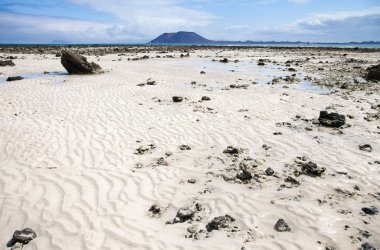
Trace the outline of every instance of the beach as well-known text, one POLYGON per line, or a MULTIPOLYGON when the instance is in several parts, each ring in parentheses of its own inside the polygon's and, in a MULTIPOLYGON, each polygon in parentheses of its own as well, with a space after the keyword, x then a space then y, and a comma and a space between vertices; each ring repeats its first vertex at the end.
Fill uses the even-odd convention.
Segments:
POLYGON ((23 249, 240 249, 360 249, 365 242, 380 249, 380 122, 380 83, 365 80, 366 68, 379 63, 380 51, 376 49, 189 47, 77 47, 21 48, 14 46, 0 49, 1 61, 12 55, 15 66, 0 68, 0 249, 7 249, 6 244, 16 229, 32 228, 38 236, 23 249), (90 60, 100 65, 105 73, 90 75, 68 75, 60 60, 60 52, 63 48, 79 51, 90 60), (321 110, 345 115, 345 124, 336 128, 323 126, 318 119, 321 110), (8 76, 23 76, 22 80, 6 82, 8 76), (275 226, 281 218, 287 224, 284 230, 275 226), (182 97, 182 102, 173 102, 173 96, 182 97), (310 172, 308 166, 318 171, 310 172))

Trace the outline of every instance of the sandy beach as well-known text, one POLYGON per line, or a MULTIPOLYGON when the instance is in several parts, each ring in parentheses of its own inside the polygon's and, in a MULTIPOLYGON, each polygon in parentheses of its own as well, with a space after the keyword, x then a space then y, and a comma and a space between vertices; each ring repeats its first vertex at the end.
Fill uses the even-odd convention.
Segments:
POLYGON ((139 47, 128 49, 78 48, 89 60, 98 63, 105 73, 92 75, 68 75, 60 62, 60 47, 45 51, 5 48, 0 51, 1 60, 13 56, 14 67, 0 67, 0 249, 11 249, 5 246, 16 229, 32 228, 38 236, 23 248, 27 250, 92 249, 281 249, 285 250, 308 249, 359 249, 366 243, 380 249, 380 101, 380 83, 365 81, 366 68, 379 63, 380 51, 363 49, 231 48, 226 47, 204 48, 175 48, 139 47), (345 115, 346 123, 339 128, 323 127, 318 120, 321 110, 345 115), (317 165, 320 172, 311 174, 305 167, 317 165), (8 76, 23 76, 22 80, 6 82, 8 76), (275 226, 281 218, 285 222, 284 231, 275 226), (173 102, 172 96, 183 97, 182 102, 173 102))

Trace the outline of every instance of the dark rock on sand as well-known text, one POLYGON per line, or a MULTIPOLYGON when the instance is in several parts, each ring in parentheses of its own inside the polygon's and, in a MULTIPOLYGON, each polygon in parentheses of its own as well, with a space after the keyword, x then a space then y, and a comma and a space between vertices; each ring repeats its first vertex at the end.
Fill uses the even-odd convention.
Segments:
POLYGON ((253 178, 251 173, 247 170, 245 169, 240 170, 237 174, 236 177, 236 178, 244 182, 244 181, 248 181, 252 179, 253 178))
POLYGON ((14 77, 8 77, 6 81, 15 81, 24 79, 24 78, 20 76, 16 76, 14 77))
POLYGON ((280 219, 276 222, 275 227, 274 225, 276 231, 281 232, 287 232, 291 231, 291 229, 289 225, 282 219, 280 219))
POLYGON ((274 174, 274 170, 273 169, 269 167, 270 168, 265 169, 267 170, 265 171, 266 175, 271 176, 274 174))
POLYGON ((191 147, 188 145, 181 145, 179 146, 180 150, 191 150, 191 147))
POLYGON ((65 69, 71 74, 91 74, 102 73, 102 71, 101 67, 97 64, 93 62, 88 62, 86 57, 83 56, 77 53, 72 51, 64 50, 63 52, 62 50, 61 62, 65 69))
POLYGON ((377 215, 379 212, 377 208, 373 206, 369 207, 365 207, 361 209, 365 214, 370 215, 377 215))
POLYGON ((344 125, 346 121, 345 116, 337 113, 329 113, 326 111, 320 111, 320 114, 318 119, 321 125, 328 127, 331 127, 338 128, 344 125))
POLYGON ((226 58, 223 59, 218 62, 227 63, 230 61, 226 58))
POLYGON ((368 144, 363 144, 365 145, 359 145, 359 148, 361 151, 372 152, 373 149, 372 146, 368 144))
POLYGON ((361 249, 364 250, 377 250, 377 248, 376 248, 370 244, 368 243, 364 243, 361 245, 361 249))
POLYGON ((380 64, 373 66, 367 69, 367 80, 376 80, 376 81, 380 80, 380 64))
POLYGON ((211 98, 207 96, 204 96, 200 99, 203 101, 210 101, 211 99, 211 98))
POLYGON ((318 167, 317 164, 310 161, 308 162, 302 163, 301 167, 302 169, 302 173, 309 176, 314 177, 319 176, 319 177, 324 173, 326 169, 322 167, 318 167))
POLYGON ((153 204, 149 209, 148 211, 152 213, 153 214, 159 214, 161 211, 161 209, 159 205, 155 204, 153 204))
POLYGON ((223 152, 223 153, 232 155, 236 155, 240 153, 241 153, 241 149, 240 151, 239 149, 232 146, 228 146, 223 152))
POLYGON ((0 60, 0 67, 11 66, 15 66, 15 65, 12 60, 0 60))
POLYGON ((28 228, 26 228, 22 230, 17 230, 14 232, 11 242, 12 240, 13 245, 16 243, 20 243, 25 245, 27 244, 35 238, 37 237, 37 236, 36 232, 32 229, 28 228))
POLYGON ((173 96, 172 98, 173 102, 182 102, 183 100, 183 98, 178 96, 173 96))
POLYGON ((211 222, 209 222, 206 226, 207 230, 210 232, 214 230, 219 230, 219 229, 228 227, 229 225, 230 224, 236 220, 232 217, 228 215, 224 215, 226 216, 220 216, 213 218, 211 222))

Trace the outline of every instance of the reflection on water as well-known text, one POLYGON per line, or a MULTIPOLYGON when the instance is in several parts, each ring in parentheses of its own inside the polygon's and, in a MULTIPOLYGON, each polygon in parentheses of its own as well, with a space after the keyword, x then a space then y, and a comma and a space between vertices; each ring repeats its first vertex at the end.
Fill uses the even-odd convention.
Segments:
MULTIPOLYGON (((302 72, 289 72, 285 66, 268 63, 264 66, 258 66, 256 61, 245 61, 222 63, 218 61, 189 59, 183 59, 179 60, 171 60, 164 62, 171 65, 189 66, 201 71, 212 73, 219 73, 217 72, 233 74, 235 73, 248 74, 260 78, 256 81, 257 85, 283 88, 285 86, 296 89, 309 92, 325 94, 326 93, 330 93, 334 89, 317 85, 305 80, 305 74, 302 72), (301 79, 302 81, 288 84, 284 83, 280 83, 272 84, 272 79, 275 77, 285 77, 293 74, 295 73, 297 78, 301 79)), ((185 84, 185 87, 204 87, 209 90, 220 90, 226 87, 219 83, 214 84, 198 85, 185 84)))

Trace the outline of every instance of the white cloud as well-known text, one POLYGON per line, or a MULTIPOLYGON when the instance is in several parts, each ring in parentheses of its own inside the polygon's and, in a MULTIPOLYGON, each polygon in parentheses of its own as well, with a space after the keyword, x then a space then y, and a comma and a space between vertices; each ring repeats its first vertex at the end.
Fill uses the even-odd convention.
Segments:
POLYGON ((289 2, 297 4, 306 4, 312 1, 310 0, 288 0, 289 2))
POLYGON ((130 27, 136 30, 138 29, 147 34, 158 33, 166 31, 175 31, 179 29, 187 29, 205 26, 215 19, 215 16, 207 12, 202 11, 190 8, 186 8, 181 6, 179 1, 175 0, 141 0, 137 1, 133 0, 110 0, 106 1, 102 0, 70 0, 71 3, 87 6, 97 11, 106 12, 115 16, 128 27, 130 27))

